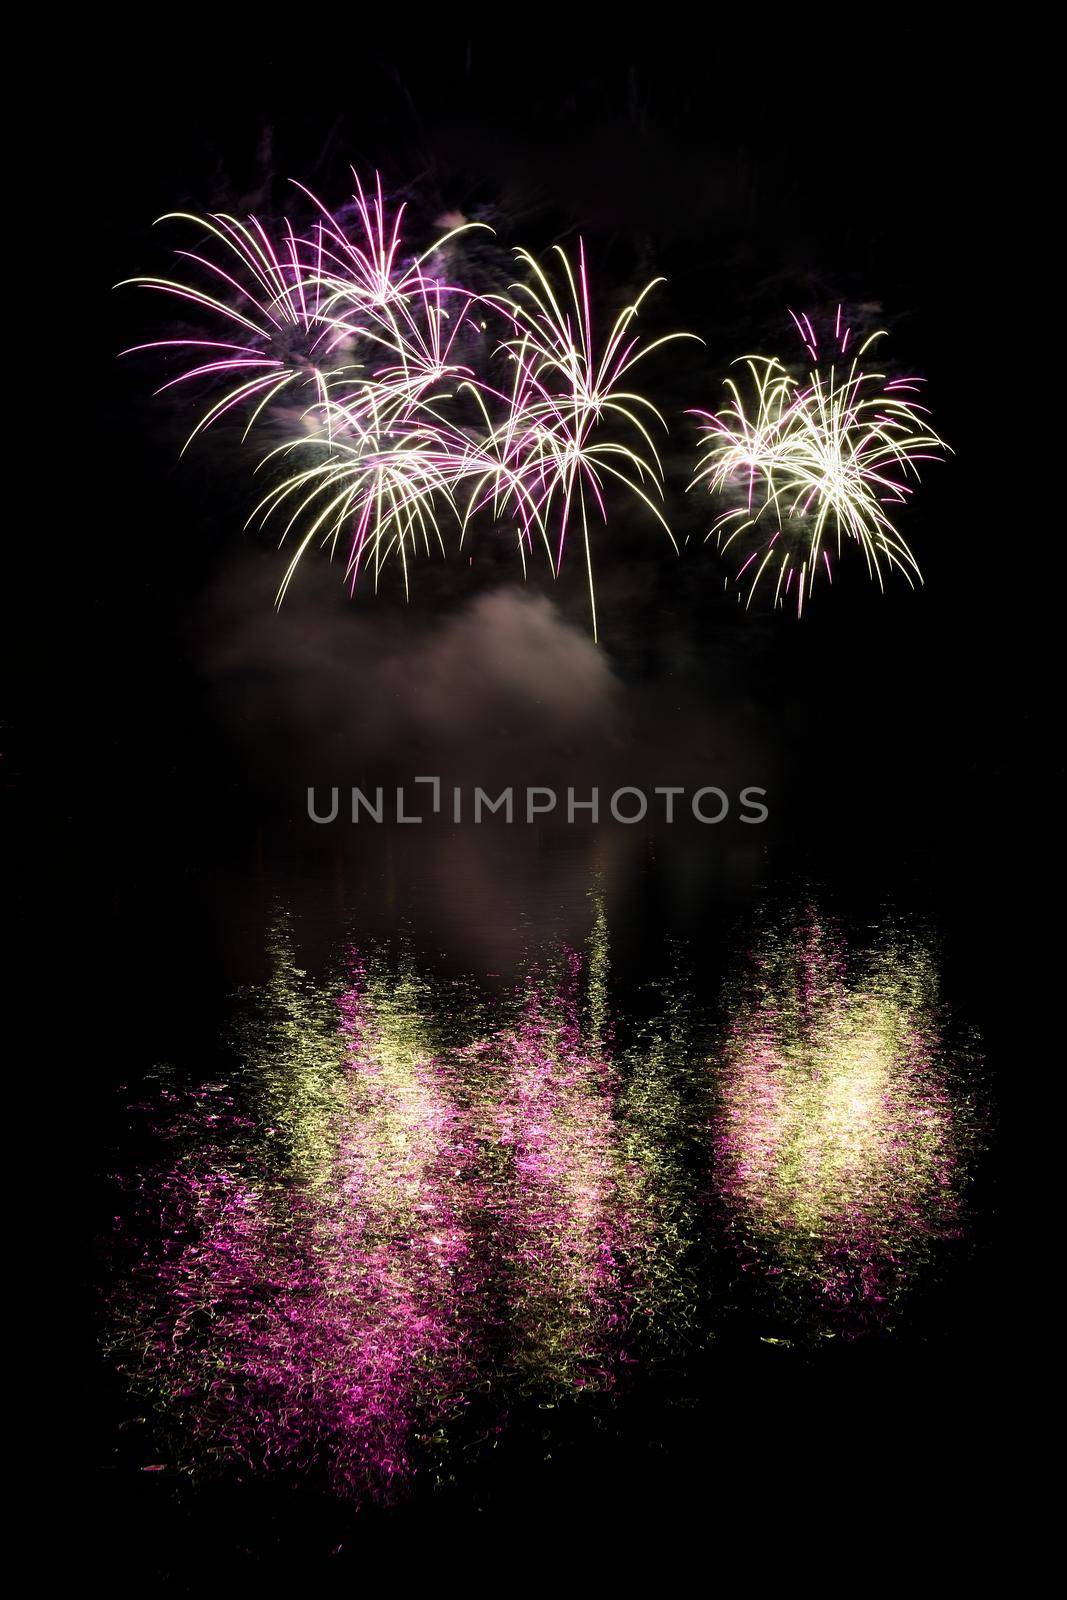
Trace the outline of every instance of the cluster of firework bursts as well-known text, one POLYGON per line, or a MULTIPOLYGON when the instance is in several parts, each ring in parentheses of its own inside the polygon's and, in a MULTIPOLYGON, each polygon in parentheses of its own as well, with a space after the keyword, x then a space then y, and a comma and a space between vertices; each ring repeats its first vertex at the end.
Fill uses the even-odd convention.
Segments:
MULTIPOLYGON (((248 521, 274 524, 292 553, 277 594, 280 602, 304 554, 316 546, 343 553, 349 588, 368 572, 376 587, 385 564, 398 562, 407 594, 411 561, 421 552, 446 551, 449 530, 461 548, 473 523, 489 522, 514 538, 522 563, 540 546, 558 576, 569 539, 581 539, 594 640, 597 624, 590 523, 607 524, 609 494, 622 492, 657 521, 678 549, 664 510, 664 475, 653 432, 667 430, 661 411, 634 387, 633 370, 651 352, 686 333, 642 341, 634 324, 654 279, 604 333, 595 322, 584 246, 579 240, 574 259, 557 245, 551 272, 521 248, 515 252, 525 277, 502 294, 453 283, 457 236, 486 225, 463 219, 419 256, 403 249, 404 206, 389 207, 379 177, 369 191, 355 177, 354 206, 336 216, 300 184, 314 220, 298 232, 287 219, 271 232, 255 217, 174 213, 163 219, 194 226, 204 243, 176 254, 185 265, 181 278, 140 277, 127 281, 169 296, 215 325, 212 337, 197 330, 132 348, 159 352, 181 368, 160 387, 194 390, 207 398, 187 442, 227 420, 273 439, 259 467, 271 482, 248 521)), ((917 577, 915 558, 891 524, 886 507, 906 500, 918 461, 944 448, 911 398, 916 380, 884 378, 859 366, 870 340, 848 362, 839 312, 835 358, 821 363, 811 321, 797 320, 813 366, 802 381, 775 359, 746 357, 756 396, 749 406, 731 381, 731 404, 717 415, 699 414, 705 448, 695 480, 728 507, 711 528, 724 551, 753 545, 738 574, 751 598, 767 568, 776 576, 775 603, 794 595, 800 612, 821 562, 827 573, 848 539, 859 543, 878 582, 885 564, 917 577)))
POLYGON ((751 602, 762 580, 774 584, 774 605, 795 602, 799 617, 821 571, 832 584, 834 563, 850 540, 862 550, 870 577, 882 587, 884 569, 898 569, 912 586, 921 577, 914 554, 892 523, 889 510, 906 503, 917 480, 919 461, 935 459, 947 448, 925 419, 927 411, 914 400, 920 380, 872 371, 860 364, 884 332, 872 333, 849 355, 852 333, 838 308, 834 322, 832 352, 823 356, 811 318, 791 313, 810 365, 804 377, 794 377, 777 358, 745 356, 749 393, 729 379, 730 404, 715 415, 698 412, 705 449, 693 484, 703 484, 726 505, 711 529, 723 553, 737 549, 742 557, 736 576, 751 602))

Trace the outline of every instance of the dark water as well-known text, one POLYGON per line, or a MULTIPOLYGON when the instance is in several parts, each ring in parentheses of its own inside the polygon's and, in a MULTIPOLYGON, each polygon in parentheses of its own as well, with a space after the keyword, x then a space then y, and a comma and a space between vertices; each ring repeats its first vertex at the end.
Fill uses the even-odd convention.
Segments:
MULTIPOLYGON (((190 962, 147 1001, 170 1048, 122 1076, 106 1119, 97 1326, 103 1357, 104 1462, 152 1548, 142 1569, 171 1572, 183 1562, 346 1561, 411 1530, 558 1515, 569 1506, 681 1504, 709 1479, 773 1460, 775 1478, 801 1438, 812 1448, 863 1411, 866 1448, 888 1461, 895 1405, 967 1388, 973 1324, 987 1289, 996 1098, 964 941, 927 889, 815 877, 735 836, 718 849, 619 827, 550 834, 502 829, 421 833, 418 847, 387 828, 321 847, 317 860, 272 862, 261 838, 238 888, 210 878, 195 891, 217 908, 218 950, 188 949, 173 926, 166 936, 190 962)), ((928 1446, 912 1437, 906 1451, 918 1471, 928 1446)))

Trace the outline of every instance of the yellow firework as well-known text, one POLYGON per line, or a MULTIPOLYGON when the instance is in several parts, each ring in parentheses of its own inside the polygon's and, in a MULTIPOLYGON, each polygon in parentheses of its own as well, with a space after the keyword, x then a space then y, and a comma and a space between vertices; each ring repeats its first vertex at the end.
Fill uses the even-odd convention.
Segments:
POLYGON ((501 348, 514 369, 505 417, 489 443, 521 478, 543 524, 554 523, 554 568, 559 571, 568 534, 575 519, 580 523, 588 579, 593 636, 598 637, 589 522, 592 510, 606 523, 605 490, 614 481, 640 500, 675 542, 659 504, 663 499, 663 472, 649 425, 667 426, 654 404, 631 387, 631 373, 640 361, 664 344, 689 335, 673 333, 642 344, 632 328, 644 300, 662 279, 653 280, 619 315, 602 341, 594 330, 584 246, 579 242, 576 269, 561 246, 555 246, 561 286, 524 250, 515 252, 530 274, 529 281, 511 287, 516 298, 491 301, 511 323, 512 333, 501 348), (605 426, 614 424, 624 438, 605 437, 605 426))
POLYGON ((749 605, 762 581, 774 581, 774 605, 795 599, 799 616, 820 572, 832 583, 833 563, 851 542, 863 552, 870 577, 883 587, 883 569, 898 569, 912 586, 922 579, 916 558, 889 513, 906 504, 919 478, 919 462, 938 458, 948 450, 914 398, 920 382, 914 378, 892 378, 863 364, 880 333, 870 335, 851 358, 847 354, 851 333, 837 311, 834 355, 821 359, 810 319, 796 319, 811 361, 804 378, 796 379, 777 358, 750 356, 741 359, 747 375, 742 383, 726 380, 730 403, 715 415, 699 412, 704 449, 691 488, 702 483, 724 507, 710 529, 720 548, 740 555, 736 578, 745 585, 749 605))

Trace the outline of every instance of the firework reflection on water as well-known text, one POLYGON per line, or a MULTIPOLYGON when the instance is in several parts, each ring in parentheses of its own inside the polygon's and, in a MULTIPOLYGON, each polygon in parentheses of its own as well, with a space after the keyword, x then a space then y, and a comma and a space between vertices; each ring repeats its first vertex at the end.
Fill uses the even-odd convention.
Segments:
POLYGON ((940 1041, 935 959, 923 938, 893 932, 859 951, 814 910, 769 920, 731 984, 721 1024, 679 958, 676 977, 624 1005, 611 978, 607 916, 600 905, 586 949, 539 952, 510 994, 425 974, 409 952, 347 950, 333 975, 317 980, 298 968, 288 919, 279 914, 270 933, 270 980, 241 999, 232 1077, 192 1088, 161 1071, 138 1107, 156 1155, 121 1186, 108 1294, 108 1351, 136 1396, 148 1401, 156 1459, 197 1472, 313 1474, 349 1501, 392 1501, 417 1479, 441 1483, 501 1438, 518 1409, 617 1405, 650 1372, 681 1368, 737 1315, 736 1283, 759 1284, 750 1335, 811 1340, 889 1330, 910 1290, 964 1226, 966 1181, 979 1123, 973 1094, 940 1041))

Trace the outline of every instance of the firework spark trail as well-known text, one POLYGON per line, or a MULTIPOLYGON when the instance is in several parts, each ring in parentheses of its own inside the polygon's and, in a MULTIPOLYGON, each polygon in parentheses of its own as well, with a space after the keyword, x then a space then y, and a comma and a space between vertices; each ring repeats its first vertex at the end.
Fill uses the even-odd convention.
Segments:
MULTIPOLYGON (((304 553, 316 542, 334 550, 346 529, 349 545, 345 575, 352 590, 364 565, 372 565, 376 587, 384 563, 396 552, 402 565, 406 594, 409 560, 420 545, 428 551, 435 540, 444 554, 445 547, 439 519, 440 502, 455 514, 453 484, 458 470, 455 456, 436 447, 435 434, 407 418, 389 420, 339 401, 331 406, 329 436, 321 441, 326 454, 321 461, 296 471, 269 490, 251 516, 266 521, 283 507, 291 511, 281 535, 281 543, 296 529, 299 541, 278 590, 280 604, 304 553)), ((295 446, 283 445, 278 450, 287 454, 295 446)))
POLYGON ((434 384, 469 374, 469 369, 451 360, 452 347, 476 303, 476 296, 458 285, 448 284, 424 270, 424 263, 433 258, 451 238, 486 225, 467 221, 438 238, 428 251, 404 266, 397 263, 405 205, 400 205, 393 220, 388 221, 380 178, 376 175, 374 201, 369 201, 354 171, 356 209, 362 229, 362 240, 351 241, 324 206, 311 192, 298 185, 326 219, 318 224, 317 255, 308 279, 329 315, 338 315, 354 335, 374 345, 387 364, 374 367, 369 378, 377 411, 387 399, 399 411, 418 402, 434 384))
MULTIPOLYGON (((279 526, 279 543, 295 546, 278 590, 280 604, 304 555, 315 546, 344 552, 347 585, 396 561, 409 594, 411 563, 420 552, 447 551, 447 529, 458 529, 457 549, 479 521, 511 529, 526 573, 528 554, 540 541, 558 578, 569 538, 580 528, 594 642, 598 634, 591 523, 608 521, 608 494, 620 487, 644 506, 676 545, 664 511, 664 476, 652 429, 667 426, 655 404, 633 388, 633 369, 663 344, 692 335, 673 333, 643 343, 634 326, 654 279, 604 332, 595 326, 585 249, 579 240, 575 262, 557 245, 552 273, 523 249, 515 252, 527 275, 505 295, 480 295, 440 277, 442 248, 457 235, 485 225, 461 220, 419 256, 403 251, 404 206, 388 206, 379 177, 368 192, 354 172, 353 222, 344 221, 301 185, 315 218, 301 234, 284 218, 272 236, 256 217, 169 215, 199 228, 208 244, 176 253, 194 269, 189 280, 144 277, 129 280, 222 323, 217 337, 194 332, 131 347, 184 361, 160 390, 204 388, 208 402, 183 447, 232 414, 243 417, 243 439, 267 415, 282 428, 282 440, 259 463, 276 477, 248 520, 279 526)), ((914 397, 917 380, 887 377, 860 365, 878 333, 850 354, 852 337, 838 309, 828 358, 809 316, 790 313, 811 365, 801 380, 776 358, 748 356, 746 381, 727 380, 730 403, 715 415, 700 412, 704 449, 694 480, 724 502, 711 530, 723 552, 741 552, 737 572, 750 604, 766 574, 777 606, 795 594, 798 613, 849 540, 862 548, 870 577, 882 585, 884 566, 921 582, 917 561, 890 516, 912 493, 920 462, 947 450, 914 397)))
POLYGON ((305 407, 313 426, 316 410, 327 417, 338 393, 350 412, 361 394, 363 407, 378 416, 416 404, 432 385, 465 370, 451 363, 451 349, 474 297, 425 271, 424 264, 454 235, 482 224, 467 223, 444 234, 425 254, 405 262, 400 259, 402 207, 389 219, 379 178, 369 199, 355 173, 355 206, 363 236, 351 240, 317 198, 297 184, 321 214, 309 231, 298 235, 287 217, 279 226, 280 244, 273 241, 259 219, 171 212, 159 221, 178 220, 195 225, 222 254, 223 263, 197 251, 179 250, 176 255, 198 268, 192 283, 164 277, 137 277, 124 282, 165 294, 223 323, 227 338, 187 336, 135 345, 122 354, 151 351, 190 355, 192 363, 158 392, 199 381, 225 388, 210 404, 185 444, 233 410, 249 410, 245 436, 259 417, 278 400, 305 407), (196 281, 203 273, 208 289, 196 281))
POLYGON ((354 172, 353 225, 339 219, 307 188, 295 185, 312 205, 315 220, 300 234, 283 218, 274 240, 257 217, 170 215, 201 230, 206 246, 176 253, 192 269, 189 280, 148 276, 125 281, 164 294, 221 324, 223 336, 194 332, 131 347, 186 362, 161 388, 205 388, 208 403, 184 445, 234 413, 244 417, 243 439, 266 414, 282 424, 284 437, 260 463, 284 474, 262 497, 250 521, 283 518, 279 542, 296 541, 277 596, 280 603, 304 554, 315 545, 344 550, 349 587, 369 568, 376 587, 386 561, 399 560, 406 594, 415 553, 445 547, 444 523, 456 524, 461 548, 470 524, 481 518, 512 527, 524 568, 536 540, 544 543, 553 574, 558 576, 571 527, 581 525, 594 641, 598 630, 589 517, 607 521, 606 489, 617 482, 645 505, 673 539, 662 509, 663 471, 648 425, 666 425, 653 403, 627 386, 637 363, 677 333, 642 344, 632 326, 654 281, 618 316, 601 343, 595 333, 584 245, 579 243, 576 267, 557 246, 561 286, 525 250, 515 252, 529 275, 508 297, 480 296, 440 278, 435 260, 448 240, 481 224, 462 221, 420 255, 404 254, 404 206, 388 206, 379 176, 368 191, 354 172), (466 330, 486 356, 486 371, 477 371, 464 359, 466 330), (605 435, 605 423, 626 434, 629 443, 605 435), (487 341, 485 316, 497 322, 487 341))
POLYGON ((203 271, 214 292, 193 283, 158 277, 137 277, 124 282, 168 295, 221 320, 230 338, 182 337, 132 346, 122 354, 150 351, 182 352, 191 357, 191 365, 161 386, 157 393, 200 381, 224 386, 224 393, 210 404, 183 445, 183 452, 200 433, 236 409, 248 411, 244 438, 264 411, 283 395, 303 401, 305 388, 311 387, 313 401, 325 403, 330 379, 344 373, 351 331, 343 319, 324 307, 322 296, 308 277, 305 240, 298 239, 288 221, 283 223, 284 244, 277 248, 255 217, 246 223, 221 212, 202 218, 189 213, 169 213, 158 221, 178 220, 195 225, 228 253, 225 266, 196 251, 180 250, 175 254, 203 271))
POLYGON ((589 517, 594 509, 606 525, 605 478, 620 483, 649 509, 677 549, 669 526, 654 496, 663 501, 663 471, 647 422, 667 425, 652 401, 624 386, 636 364, 665 343, 690 335, 671 333, 643 345, 631 328, 647 295, 663 280, 655 278, 616 319, 601 346, 595 337, 584 245, 579 240, 576 270, 561 246, 554 246, 567 291, 561 292, 533 256, 521 249, 515 253, 528 270, 531 280, 511 287, 520 299, 487 298, 514 330, 501 348, 513 367, 513 384, 506 416, 499 430, 505 459, 519 468, 544 526, 556 511, 555 573, 559 574, 568 533, 575 519, 581 525, 594 642, 598 636, 589 517), (604 422, 615 422, 639 441, 636 447, 597 435, 604 422))
MULTIPOLYGON (((380 242, 377 275, 360 262, 356 298, 377 294, 375 339, 397 359, 321 405, 323 459, 292 474, 263 498, 252 517, 271 518, 283 505, 291 512, 281 539, 298 530, 298 546, 282 581, 280 599, 307 549, 317 542, 334 550, 348 530, 347 578, 352 587, 364 566, 372 567, 376 586, 385 560, 398 556, 408 590, 410 560, 418 549, 445 548, 441 517, 459 521, 461 546, 470 522, 483 512, 513 525, 523 565, 536 537, 544 542, 554 575, 558 575, 571 522, 581 521, 594 641, 597 627, 589 519, 591 508, 606 522, 605 480, 618 481, 645 503, 671 537, 665 518, 644 485, 663 499, 662 469, 643 414, 666 426, 652 402, 622 386, 637 361, 678 334, 642 346, 630 328, 651 285, 616 320, 598 356, 595 347, 584 249, 580 244, 577 273, 559 249, 570 298, 569 307, 532 256, 517 252, 531 272, 531 283, 514 286, 522 301, 485 299, 482 307, 503 317, 507 334, 494 353, 510 370, 510 385, 497 385, 451 357, 465 320, 473 324, 473 297, 459 290, 460 308, 447 326, 439 287, 418 278, 414 291, 390 296, 384 291, 393 256, 393 239, 384 232, 379 195, 370 224, 380 242), (607 419, 639 435, 640 449, 597 435, 607 419), (454 417, 460 400, 467 401, 474 423, 464 424, 454 417), (412 318, 411 304, 421 303, 422 316, 412 318)), ((324 277, 330 313, 336 314, 345 285, 324 277)))
POLYGON ((207 276, 213 291, 167 278, 127 280, 170 295, 238 331, 244 342, 188 336, 133 347, 193 357, 186 369, 163 385, 223 384, 183 446, 233 411, 247 412, 243 438, 267 409, 283 403, 286 438, 262 462, 273 463, 299 449, 315 449, 317 458, 274 487, 252 514, 267 517, 284 505, 291 512, 282 540, 300 524, 297 552, 280 583, 281 600, 301 557, 317 537, 333 549, 348 526, 347 577, 352 584, 367 563, 377 579, 387 558, 398 554, 407 592, 409 560, 418 547, 445 546, 437 517, 442 505, 455 512, 451 487, 468 470, 472 445, 445 438, 434 418, 444 390, 472 382, 473 373, 452 355, 457 339, 470 320, 474 296, 434 275, 425 264, 455 235, 482 224, 464 223, 440 237, 424 255, 401 257, 403 206, 389 213, 379 177, 369 195, 354 172, 356 225, 350 235, 311 192, 298 184, 318 215, 310 231, 298 236, 287 219, 280 226, 285 245, 276 248, 258 219, 176 214, 200 227, 226 254, 226 266, 194 251, 178 252, 207 276))
POLYGON ((910 398, 920 381, 869 370, 860 363, 882 332, 872 334, 849 358, 852 330, 844 325, 840 306, 834 324, 835 353, 827 360, 820 354, 818 337, 809 317, 790 313, 811 364, 804 381, 797 381, 776 357, 743 357, 749 398, 732 378, 725 381, 731 402, 715 415, 698 411, 704 448, 691 488, 699 484, 728 503, 709 531, 724 553, 736 545, 745 555, 735 577, 748 583, 746 605, 750 605, 767 570, 775 580, 774 605, 780 605, 795 587, 798 617, 821 570, 832 583, 831 547, 840 561, 846 540, 858 544, 865 557, 869 576, 883 588, 883 566, 900 571, 911 585, 922 579, 915 557, 885 508, 906 504, 918 479, 918 462, 938 458, 949 449, 926 421, 926 410, 910 398))

